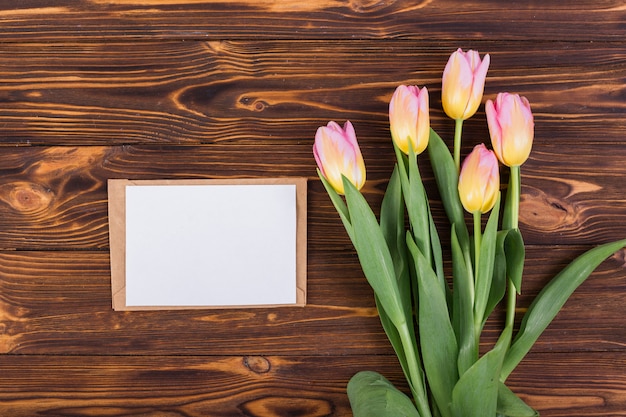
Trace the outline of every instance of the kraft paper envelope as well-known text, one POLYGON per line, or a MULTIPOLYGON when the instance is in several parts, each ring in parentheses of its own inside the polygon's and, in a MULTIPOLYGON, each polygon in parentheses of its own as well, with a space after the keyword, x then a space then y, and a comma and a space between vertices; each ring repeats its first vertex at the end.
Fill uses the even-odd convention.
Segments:
POLYGON ((137 180, 113 179, 108 181, 111 265, 112 305, 114 310, 145 310, 301 306, 306 305, 306 178, 275 178, 271 179, 197 180, 137 180))

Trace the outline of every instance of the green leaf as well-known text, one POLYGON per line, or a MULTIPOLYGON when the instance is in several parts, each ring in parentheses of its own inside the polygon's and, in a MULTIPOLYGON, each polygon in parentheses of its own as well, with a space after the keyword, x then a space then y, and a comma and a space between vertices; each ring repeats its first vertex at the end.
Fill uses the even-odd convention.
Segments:
POLYGON ((381 206, 380 215, 380 227, 392 257, 397 281, 405 312, 405 316, 409 317, 412 315, 411 296, 411 285, 407 259, 408 259, 405 236, 405 223, 404 221, 405 209, 397 164, 390 178, 381 206))
POLYGON ((402 304, 402 298, 399 292, 393 260, 384 236, 374 214, 363 196, 347 178, 343 177, 344 188, 347 205, 352 223, 353 231, 353 241, 362 269, 367 280, 374 291, 389 318, 397 328, 404 327, 407 321, 402 304))
POLYGON ((353 376, 349 382, 347 388, 347 392, 354 417, 421 417, 416 409, 410 398, 393 386, 388 380, 378 373, 370 371, 361 371, 353 376))
POLYGON ((485 316, 488 317, 493 311, 497 305, 503 298, 506 292, 507 280, 507 261, 504 247, 506 238, 511 230, 504 230, 497 233, 496 242, 496 248, 492 283, 487 304, 485 311, 485 316))
POLYGON ((392 346, 407 380, 411 384, 411 378, 410 371, 406 355, 406 352, 402 343, 402 340, 398 331, 394 324, 391 321, 384 309, 377 296, 375 294, 375 301, 381 324, 392 346))
POLYGON ((465 213, 458 194, 458 173, 452 156, 447 146, 438 134, 431 128, 428 147, 429 156, 441 199, 445 210, 451 224, 455 224, 457 229, 457 233, 461 247, 465 252, 470 247, 469 236, 465 222, 465 213))
MULTIPOLYGON (((407 260, 408 255, 405 238, 404 207, 397 165, 391 176, 381 205, 380 218, 380 226, 392 256, 405 316, 412 317, 411 288, 410 277, 407 260)), ((382 326, 397 355, 406 377, 410 381, 409 369, 405 351, 398 331, 389 318, 380 301, 376 296, 376 302, 382 326)), ((415 336, 413 327, 409 326, 414 349, 416 352, 415 336)))
POLYGON ((497 411, 497 415, 503 417, 538 417, 539 413, 530 407, 503 383, 500 381, 498 392, 497 411))
POLYGON ((458 379, 457 364, 456 366, 458 352, 457 343, 446 305, 446 295, 439 284, 436 274, 409 234, 407 234, 407 244, 410 252, 414 259, 418 281, 419 303, 418 326, 422 356, 426 377, 437 406, 443 417, 451 416, 449 406, 452 399, 452 390, 458 379))
POLYGON ((523 273, 525 256, 525 249, 521 234, 517 228, 499 231, 497 235, 496 252, 495 257, 493 278, 489 298, 485 312, 485 317, 487 317, 492 313, 496 306, 503 298, 506 291, 507 283, 507 279, 512 281, 518 293, 521 293, 521 285, 523 273))
POLYGON ((626 246, 626 239, 605 244, 592 249, 579 256, 549 282, 538 295, 530 306, 523 319, 520 330, 506 356, 502 371, 501 380, 505 380, 528 352, 541 334, 554 318, 570 296, 585 280, 605 259, 620 249, 626 246))
POLYGON ((525 256, 525 248, 522 236, 518 229, 511 229, 507 235, 504 244, 504 249, 506 256, 506 269, 508 277, 513 283, 519 295, 521 292, 521 287, 525 256))
POLYGON ((406 202, 407 210, 412 227, 412 230, 416 243, 427 260, 431 260, 430 236, 429 209, 427 196, 422 181, 417 162, 417 158, 410 145, 408 171, 409 169, 409 188, 408 192, 409 198, 406 202))
POLYGON ((474 305, 475 325, 481 327, 486 318, 485 314, 487 307, 493 275, 499 212, 500 200, 500 196, 498 195, 495 205, 491 211, 480 245, 477 273, 475 277, 475 301, 474 305))
POLYGON ((431 248, 433 260, 433 264, 435 269, 436 274, 439 280, 440 284, 448 296, 450 296, 451 291, 445 279, 443 264, 443 260, 442 249, 439 237, 433 217, 429 207, 428 213, 429 217, 430 228, 431 248))
POLYGON ((429 236, 430 228, 428 216, 428 202, 417 164, 417 158, 411 148, 407 159, 397 146, 394 143, 394 147, 399 164, 402 163, 406 170, 400 169, 400 176, 403 194, 409 219, 416 243, 427 259, 430 259, 430 238, 429 236))
POLYGON ((459 375, 465 373, 478 359, 478 348, 474 330, 473 299, 473 283, 472 272, 468 270, 467 265, 459 244, 454 225, 453 224, 451 234, 453 277, 453 325, 457 339, 459 350, 457 363, 459 375))
POLYGON ((341 219, 345 229, 353 244, 354 244, 354 240, 353 236, 352 227, 350 220, 350 215, 347 207, 345 203, 341 197, 328 182, 322 174, 318 168, 317 173, 329 196, 333 204, 341 219))
POLYGON ((461 376, 453 391, 452 400, 453 417, 482 416, 495 416, 497 407, 498 391, 500 383, 499 378, 502 362, 511 338, 511 327, 506 327, 493 349, 484 355, 466 372, 461 376))

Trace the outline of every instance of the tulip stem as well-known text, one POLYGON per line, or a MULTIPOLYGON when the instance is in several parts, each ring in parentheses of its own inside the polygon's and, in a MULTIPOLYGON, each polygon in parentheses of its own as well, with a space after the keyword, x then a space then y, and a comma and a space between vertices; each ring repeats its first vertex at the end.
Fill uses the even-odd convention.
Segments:
MULTIPOLYGON (((518 230, 519 226, 519 219, 520 187, 520 174, 520 166, 510 166, 510 172, 509 189, 507 198, 510 199, 510 227, 513 229, 518 230)), ((512 327, 514 323, 517 293, 517 289, 511 279, 508 278, 507 291, 506 327, 512 327)))
POLYGON ((475 278, 478 274, 478 263, 480 256, 480 249, 482 238, 481 210, 476 210, 478 211, 473 212, 474 237, 474 272, 475 278))
POLYGON ((454 157, 455 165, 457 169, 457 173, 460 172, 460 157, 461 139, 462 131, 463 119, 456 119, 455 122, 454 148, 454 157))
POLYGON ((415 351, 415 347, 406 322, 403 322, 401 326, 397 327, 403 348, 404 348, 408 365, 410 387, 420 416, 431 417, 428 399, 427 397, 425 388, 423 384, 424 378, 422 370, 418 362, 418 352, 415 351))
POLYGON ((512 228, 517 230, 519 227, 519 215, 520 189, 520 166, 511 166, 510 169, 510 179, 509 183, 511 188, 510 190, 513 199, 511 209, 511 224, 512 228))

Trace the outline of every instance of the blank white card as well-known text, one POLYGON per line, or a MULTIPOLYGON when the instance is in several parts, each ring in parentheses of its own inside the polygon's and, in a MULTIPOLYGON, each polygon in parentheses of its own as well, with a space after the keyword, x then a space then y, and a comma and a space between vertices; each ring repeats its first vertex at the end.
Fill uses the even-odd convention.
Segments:
POLYGON ((240 184, 232 185, 127 185, 125 191, 125 235, 126 245, 125 268, 126 302, 127 307, 158 306, 209 306, 272 305, 295 304, 297 288, 296 277, 296 186, 292 184, 240 184))

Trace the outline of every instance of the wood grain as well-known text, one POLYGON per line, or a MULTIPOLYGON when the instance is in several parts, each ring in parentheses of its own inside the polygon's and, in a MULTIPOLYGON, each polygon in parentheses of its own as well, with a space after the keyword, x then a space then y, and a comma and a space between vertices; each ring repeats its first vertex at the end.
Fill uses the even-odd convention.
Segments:
MULTIPOLYGON (((440 102, 441 76, 449 54, 459 46, 454 42, 414 42, 393 40, 384 42, 352 41, 302 41, 216 41, 206 42, 6 43, 0 45, 0 59, 3 63, 0 87, 0 122, 5 127, 0 143, 8 145, 101 145, 163 143, 277 143, 311 141, 316 127, 330 120, 352 120, 362 141, 388 140, 388 102, 396 86, 405 83, 428 86, 431 96, 433 127, 444 137, 452 137, 454 124, 443 115, 440 102)), ((529 98, 536 116, 536 143, 608 142, 618 143, 626 127, 624 102, 626 71, 626 53, 621 43, 601 43, 583 49, 578 42, 554 42, 548 48, 536 42, 521 41, 507 43, 483 40, 473 45, 482 53, 490 53, 492 61, 486 87, 485 98, 492 98, 500 91, 517 92, 529 98)), ((482 111, 467 123, 472 138, 485 141, 489 136, 482 111)))
MULTIPOLYGON (((64 146, 4 148, 0 168, 4 174, 0 179, 0 247, 7 249, 102 249, 108 247, 108 228, 106 179, 111 178, 148 179, 171 178, 221 178, 302 176, 310 178, 309 205, 310 246, 313 250, 329 245, 350 245, 333 208, 316 176, 310 141, 304 142, 253 144, 236 144, 222 143, 192 146, 146 146, 84 147, 64 146)), ((626 148, 609 144, 593 145, 584 143, 577 147, 565 147, 553 145, 537 145, 530 160, 523 168, 524 181, 521 210, 522 229, 528 244, 597 244, 626 236, 626 203, 623 197, 622 179, 626 173, 626 148)), ((369 181, 364 190, 376 211, 379 206, 386 180, 393 166, 388 152, 379 151, 390 147, 387 138, 366 142, 362 145, 367 164, 369 181)), ((424 169, 424 177, 433 200, 438 196, 429 169, 424 169)), ((442 223, 444 214, 440 206, 433 202, 434 214, 442 223)))
MULTIPOLYGON (((108 252, 90 252, 84 251, 0 252, 0 304, 2 333, 0 337, 0 352, 20 354, 161 355, 207 354, 218 355, 262 355, 270 352, 283 355, 373 355, 393 354, 378 321, 371 291, 360 270, 358 262, 352 251, 333 253, 310 249, 308 279, 309 300, 306 308, 200 310, 178 311, 118 312, 111 310, 110 291, 110 274, 108 252)), ((626 332, 623 325, 623 293, 626 289, 625 252, 620 252, 603 264, 575 294, 535 346, 535 351, 620 351, 626 343, 626 332)), ((561 269, 585 248, 529 247, 523 291, 518 306, 521 314, 542 287, 561 269)), ((499 310, 488 324, 482 342, 486 347, 496 340, 502 328, 502 314, 499 310)))
POLYGON ((389 38, 424 39, 449 39, 465 42, 469 39, 536 40, 621 41, 626 31, 624 24, 625 11, 623 2, 616 0, 545 1, 540 4, 514 1, 503 8, 501 3, 487 0, 478 1, 442 0, 402 0, 390 1, 356 0, 348 1, 328 0, 309 2, 294 0, 238 0, 225 3, 219 0, 101 0, 57 1, 53 4, 40 0, 28 0, 19 3, 3 2, 0 17, 0 37, 4 40, 45 39, 59 41, 71 41, 78 37, 89 40, 116 39, 134 40, 153 39, 201 40, 208 39, 256 38, 275 39, 385 39, 389 38))
MULTIPOLYGON (((147 357, 141 356, 6 356, 0 356, 0 366, 3 370, 3 377, 0 381, 0 408, 14 417, 29 417, 33 415, 60 416, 184 416, 188 417, 215 416, 244 416, 257 417, 279 415, 330 416, 347 417, 351 415, 347 398, 344 393, 347 382, 353 374, 364 368, 377 370, 403 389, 407 388, 393 356, 220 356, 147 357), (66 381, 62 387, 58 381, 66 381)), ((622 416, 626 403, 620 392, 626 389, 626 357, 597 352, 581 356, 565 353, 531 354, 510 378, 511 388, 546 417, 569 416, 622 416), (590 392, 589 380, 598 381, 590 392)))

